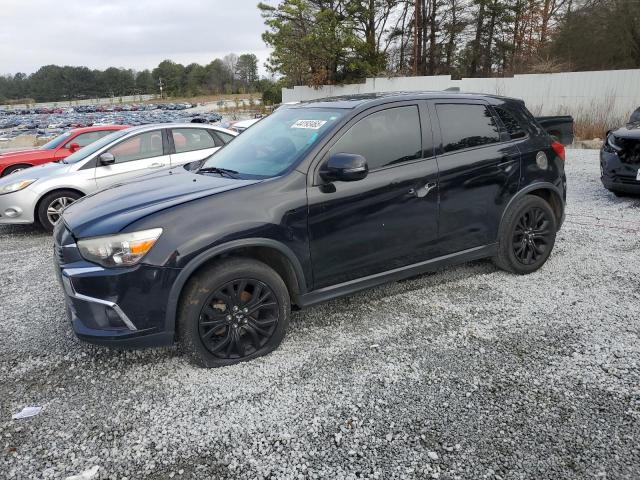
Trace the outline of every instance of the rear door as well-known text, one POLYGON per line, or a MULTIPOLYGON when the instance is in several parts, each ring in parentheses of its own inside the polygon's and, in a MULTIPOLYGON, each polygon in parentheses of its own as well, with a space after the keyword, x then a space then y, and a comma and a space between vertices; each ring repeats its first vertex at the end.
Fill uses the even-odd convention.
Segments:
POLYGON ((173 144, 173 148, 171 156, 171 165, 179 165, 203 159, 211 155, 220 148, 224 144, 221 139, 216 136, 210 130, 199 128, 170 128, 170 140, 173 144))
POLYGON ((445 254, 457 252, 495 242, 502 211, 510 199, 518 190, 520 171, 520 154, 516 141, 508 137, 492 107, 482 101, 464 100, 429 101, 433 116, 439 120, 435 129, 440 182, 440 253, 445 254))
POLYGON ((308 188, 308 225, 314 277, 314 288, 322 288, 409 265, 430 257, 438 236, 437 163, 433 153, 433 141, 429 116, 424 104, 417 102, 399 102, 393 106, 386 105, 364 112, 349 123, 326 148, 316 166, 314 184, 308 188), (321 180, 316 172, 332 153, 351 153, 366 157, 370 170, 368 176, 360 181, 327 183, 321 180))
POLYGON ((123 140, 106 151, 114 155, 115 163, 111 165, 102 165, 98 163, 95 169, 95 177, 98 188, 102 188, 117 182, 123 181, 155 170, 170 165, 170 155, 164 153, 169 150, 162 129, 158 129, 138 134, 123 140))

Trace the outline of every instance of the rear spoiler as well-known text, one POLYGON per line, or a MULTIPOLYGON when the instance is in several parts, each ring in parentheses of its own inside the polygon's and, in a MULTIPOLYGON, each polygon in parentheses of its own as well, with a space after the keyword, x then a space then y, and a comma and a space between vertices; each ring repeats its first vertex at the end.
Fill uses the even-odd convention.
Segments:
POLYGON ((571 145, 574 140, 574 120, 572 116, 567 115, 565 116, 550 116, 536 117, 536 121, 543 127, 545 131, 557 141, 565 145, 571 145))

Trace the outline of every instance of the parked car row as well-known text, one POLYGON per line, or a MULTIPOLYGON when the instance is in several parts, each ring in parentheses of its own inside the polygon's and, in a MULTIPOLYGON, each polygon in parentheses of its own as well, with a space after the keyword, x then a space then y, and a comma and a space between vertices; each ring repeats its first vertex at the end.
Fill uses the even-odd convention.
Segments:
POLYGON ((52 114, 57 114, 77 112, 82 113, 108 112, 131 111, 171 110, 184 110, 196 107, 198 105, 188 102, 181 103, 161 103, 155 104, 151 103, 131 104, 107 104, 81 105, 66 107, 30 107, 17 109, 9 108, 0 108, 0 115, 7 115, 52 114))

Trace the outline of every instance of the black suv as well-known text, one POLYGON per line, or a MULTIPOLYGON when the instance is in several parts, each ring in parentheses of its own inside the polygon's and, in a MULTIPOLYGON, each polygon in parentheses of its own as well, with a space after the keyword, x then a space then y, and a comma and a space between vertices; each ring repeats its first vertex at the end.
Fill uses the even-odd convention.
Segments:
POLYGON ((491 96, 445 93, 386 94, 326 99, 282 107, 207 159, 140 178, 81 199, 66 210, 54 233, 56 260, 74 330, 81 339, 100 344, 137 347, 177 342, 198 363, 205 366, 227 365, 261 356, 276 348, 285 335, 292 308, 300 308, 386 282, 393 281, 452 264, 488 257, 506 271, 524 275, 539 269, 548 258, 564 216, 565 198, 564 147, 551 139, 519 100, 491 96))

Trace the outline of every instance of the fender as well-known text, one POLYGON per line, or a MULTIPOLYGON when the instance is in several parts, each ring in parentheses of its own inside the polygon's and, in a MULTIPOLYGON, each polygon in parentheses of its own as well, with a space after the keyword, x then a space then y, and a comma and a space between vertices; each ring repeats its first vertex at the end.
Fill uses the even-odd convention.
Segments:
POLYGON ((248 247, 267 247, 275 249, 284 255, 290 262, 294 269, 298 286, 298 290, 301 295, 306 293, 306 283, 303 269, 299 260, 291 249, 279 241, 267 238, 248 238, 232 241, 216 246, 199 254, 184 267, 176 279, 169 294, 165 322, 165 330, 168 332, 175 332, 176 313, 180 296, 184 286, 193 273, 201 266, 209 260, 219 255, 239 248, 248 247))
POLYGON ((542 189, 551 191, 556 196, 559 201, 562 208, 561 218, 559 219, 558 228, 559 229, 563 222, 565 215, 565 203, 562 192, 557 186, 549 182, 535 182, 528 185, 517 192, 509 201, 503 211, 501 216, 500 225, 506 213, 513 203, 518 199, 532 191, 542 189))

